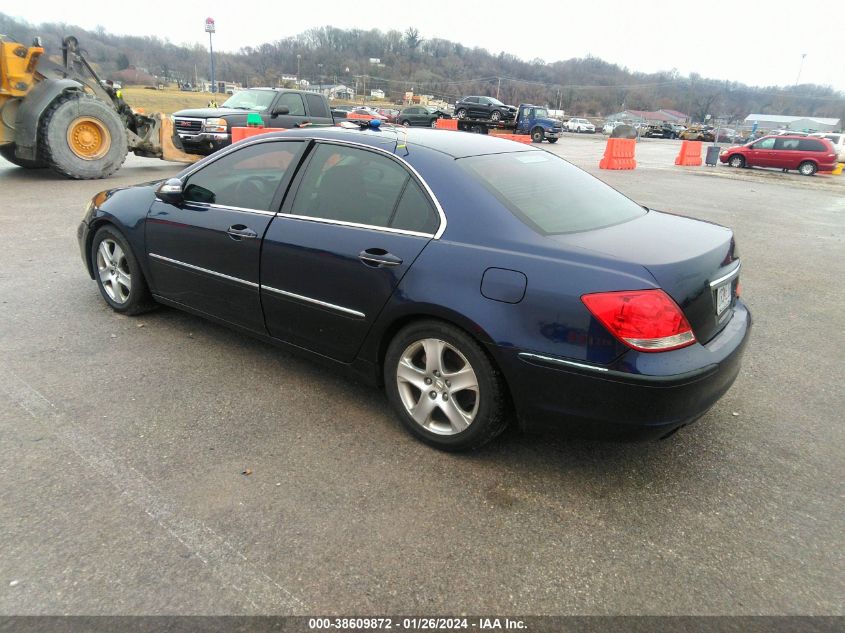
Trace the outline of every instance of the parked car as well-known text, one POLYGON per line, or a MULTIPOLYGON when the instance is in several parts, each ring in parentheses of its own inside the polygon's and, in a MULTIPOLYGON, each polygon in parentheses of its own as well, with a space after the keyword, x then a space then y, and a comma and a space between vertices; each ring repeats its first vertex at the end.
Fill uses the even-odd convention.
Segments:
POLYGON ((322 94, 298 90, 263 88, 253 88, 238 91, 217 108, 202 108, 181 110, 173 114, 174 128, 172 140, 177 147, 190 154, 207 155, 231 144, 231 127, 245 127, 249 113, 257 113, 266 128, 292 128, 304 123, 331 125, 336 121, 326 99, 322 94))
POLYGON ((434 127, 438 118, 452 118, 438 109, 424 106, 409 106, 400 111, 396 118, 397 123, 407 127, 412 126, 434 127))
POLYGON ((516 116, 517 112, 517 108, 510 105, 506 105, 495 98, 483 96, 467 96, 455 103, 455 117, 459 119, 471 118, 484 119, 488 119, 495 122, 513 120, 516 116))
POLYGON ((809 135, 807 132, 795 131, 790 130, 786 129, 780 129, 776 130, 770 131, 770 135, 775 135, 780 136, 784 135, 799 136, 805 137, 809 135))
POLYGON ((387 122, 393 123, 397 123, 397 117, 400 111, 401 110, 389 108, 377 108, 378 113, 382 115, 387 122))
POLYGON ((593 429, 622 428, 627 435, 661 437, 699 418, 724 394, 736 378, 751 325, 750 313, 738 295, 740 264, 731 229, 644 208, 558 156, 533 146, 488 136, 408 129, 397 152, 395 131, 325 127, 272 133, 244 140, 162 181, 103 191, 90 202, 77 234, 86 271, 96 282, 104 302, 119 314, 136 315, 160 303, 184 310, 349 371, 383 388, 400 421, 417 438, 448 451, 476 447, 498 435, 512 419, 526 428, 585 424, 593 429))
POLYGON ((595 127, 591 122, 586 119, 580 118, 570 118, 565 125, 565 129, 571 132, 582 133, 595 133, 595 127))
POLYGON ((711 127, 701 128, 703 127, 691 127, 678 134, 678 138, 684 140, 694 140, 708 142, 713 142, 715 138, 715 130, 711 127))
POLYGON ((606 135, 610 135, 616 127, 620 125, 624 125, 624 122, 620 121, 606 122, 602 128, 602 133, 606 135))
POLYGON ((811 137, 824 138, 831 142, 837 154, 837 161, 841 163, 845 163, 845 133, 841 132, 837 133, 832 133, 820 132, 816 133, 810 134, 811 137))
POLYGON ((829 140, 822 138, 811 138, 794 135, 765 136, 750 144, 727 148, 720 153, 720 161, 734 167, 762 167, 779 168, 784 171, 795 170, 804 175, 810 176, 819 171, 831 171, 836 167, 837 157, 833 146, 829 140))

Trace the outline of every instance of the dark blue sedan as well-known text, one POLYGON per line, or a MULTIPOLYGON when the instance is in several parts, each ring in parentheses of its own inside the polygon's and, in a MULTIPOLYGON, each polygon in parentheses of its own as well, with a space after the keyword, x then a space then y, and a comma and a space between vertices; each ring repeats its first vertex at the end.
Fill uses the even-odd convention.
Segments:
POLYGON ((102 192, 93 199, 77 233, 83 260, 106 302, 116 311, 135 315, 158 304, 173 306, 350 369, 371 382, 382 384, 401 421, 415 436, 442 449, 474 448, 496 436, 513 420, 524 428, 571 425, 661 438, 703 415, 734 383, 752 317, 739 297, 740 262, 731 229, 646 209, 557 156, 530 146, 485 136, 438 130, 358 129, 295 129, 248 139, 204 159, 169 180, 102 192))

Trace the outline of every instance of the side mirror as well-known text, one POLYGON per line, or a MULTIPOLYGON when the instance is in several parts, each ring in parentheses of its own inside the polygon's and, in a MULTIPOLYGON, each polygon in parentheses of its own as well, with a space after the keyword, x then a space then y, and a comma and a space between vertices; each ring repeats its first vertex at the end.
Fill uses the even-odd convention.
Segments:
POLYGON ((159 186, 155 193, 156 197, 166 203, 174 205, 180 205, 183 201, 183 189, 181 180, 174 178, 170 178, 159 186))
POLYGON ((280 105, 273 108, 271 114, 272 116, 285 115, 289 114, 289 108, 286 106, 282 106, 280 105))

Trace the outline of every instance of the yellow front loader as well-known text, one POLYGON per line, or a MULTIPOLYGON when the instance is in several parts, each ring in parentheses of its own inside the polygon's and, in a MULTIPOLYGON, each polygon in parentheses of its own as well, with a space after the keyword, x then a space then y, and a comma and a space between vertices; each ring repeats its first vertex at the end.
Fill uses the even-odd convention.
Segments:
POLYGON ((119 92, 104 84, 82 55, 75 37, 65 37, 62 46, 62 64, 47 60, 39 38, 29 47, 0 37, 0 156, 17 165, 29 169, 50 168, 70 178, 91 179, 107 177, 119 169, 130 151, 137 155, 189 163, 200 158, 183 152, 172 144, 172 124, 169 117, 160 113, 146 115, 134 112, 122 99, 119 92))

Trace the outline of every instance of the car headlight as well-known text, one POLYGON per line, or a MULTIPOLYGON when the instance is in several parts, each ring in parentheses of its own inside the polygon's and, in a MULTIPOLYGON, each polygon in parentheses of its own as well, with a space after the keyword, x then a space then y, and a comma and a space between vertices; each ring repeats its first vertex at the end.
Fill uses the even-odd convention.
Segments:
POLYGON ((204 130, 208 132, 227 132, 227 123, 225 119, 219 118, 210 118, 205 121, 204 130))

